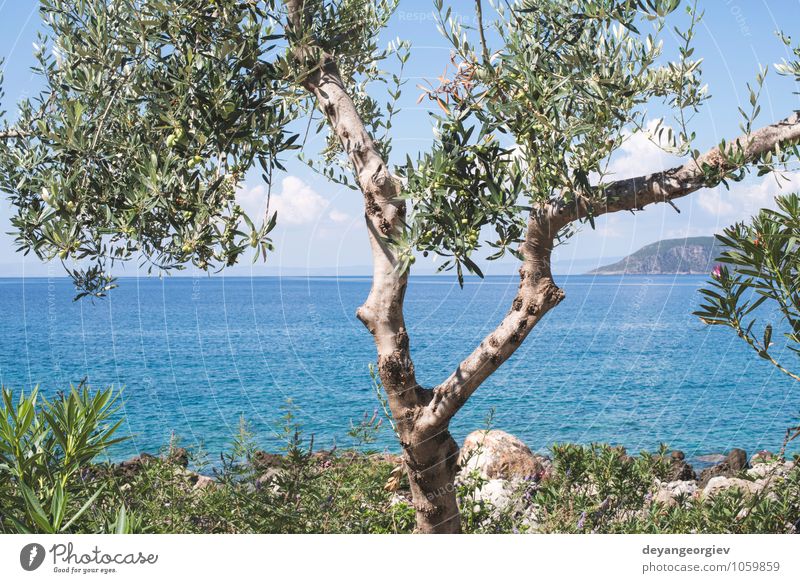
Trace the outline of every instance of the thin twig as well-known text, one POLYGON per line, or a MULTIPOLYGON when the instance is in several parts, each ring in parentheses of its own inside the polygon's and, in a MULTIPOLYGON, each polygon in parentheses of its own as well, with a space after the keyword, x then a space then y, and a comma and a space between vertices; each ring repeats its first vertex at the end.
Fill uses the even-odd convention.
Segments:
POLYGON ((475 0, 477 21, 477 26, 480 38, 484 63, 485 66, 490 66, 490 56, 485 37, 483 20, 481 0, 475 0))
POLYGON ((0 132, 0 140, 6 140, 22 138, 26 137, 30 135, 29 133, 21 132, 18 130, 8 130, 0 132))

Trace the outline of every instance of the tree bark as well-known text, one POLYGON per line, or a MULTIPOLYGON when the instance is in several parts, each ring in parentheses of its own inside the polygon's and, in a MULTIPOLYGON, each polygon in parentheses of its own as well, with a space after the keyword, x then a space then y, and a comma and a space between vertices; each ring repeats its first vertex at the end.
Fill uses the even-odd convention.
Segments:
POLYGON ((456 369, 444 382, 434 389, 434 395, 423 419, 423 424, 433 426, 450 420, 477 388, 504 362, 515 352, 533 328, 544 316, 551 309, 564 299, 564 292, 555 284, 551 271, 551 255, 554 237, 548 218, 540 213, 533 212, 529 218, 524 242, 519 246, 523 261, 519 271, 520 275, 518 290, 509 311, 500 323, 456 369))
MULTIPOLYGON (((419 533, 460 533, 460 522, 454 486, 458 449, 448 430, 448 422, 433 428, 423 428, 418 421, 434 392, 417 384, 403 312, 408 272, 399 270, 397 258, 386 239, 402 229, 406 211, 405 203, 399 199, 400 184, 392 175, 361 119, 340 75, 337 65, 330 55, 323 54, 318 62, 308 62, 309 45, 298 45, 295 51, 296 58, 303 71, 303 86, 316 98, 318 105, 349 158, 364 198, 366 222, 373 260, 372 286, 367 300, 357 311, 357 316, 372 334, 378 354, 378 371, 398 433, 411 488, 419 533)), ((287 0, 290 30, 297 39, 301 39, 308 15, 303 12, 303 0, 287 0)))

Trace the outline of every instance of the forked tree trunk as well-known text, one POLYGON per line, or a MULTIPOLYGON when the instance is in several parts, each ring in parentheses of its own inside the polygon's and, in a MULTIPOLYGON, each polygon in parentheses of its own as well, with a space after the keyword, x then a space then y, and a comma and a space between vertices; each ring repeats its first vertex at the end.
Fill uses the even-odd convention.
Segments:
MULTIPOLYGON (((303 87, 313 95, 350 160, 364 197, 365 216, 373 258, 373 284, 368 298, 356 314, 373 335, 378 355, 378 370, 401 443, 416 513, 418 533, 460 533, 460 519, 454 483, 459 449, 448 430, 451 419, 486 378, 513 354, 536 324, 565 297, 555 284, 551 272, 551 252, 559 230, 590 212, 595 216, 622 210, 640 210, 644 205, 676 199, 709 185, 700 168, 705 165, 728 171, 717 148, 683 166, 650 175, 619 181, 605 187, 602 204, 575 196, 567 203, 563 198, 541 203, 530 212, 526 235, 520 247, 522 259, 518 292, 506 316, 446 380, 432 390, 417 384, 402 307, 409 273, 398 270, 398 261, 386 238, 402 230, 406 204, 399 198, 400 188, 363 124, 332 57, 312 50, 314 39, 304 36, 313 15, 303 12, 304 0, 285 0, 289 13, 288 26, 303 87)), ((800 140, 800 113, 737 139, 745 145, 745 162, 751 162, 778 144, 800 140)))
POLYGON ((460 533, 460 520, 454 484, 459 449, 448 430, 448 419, 426 424, 425 413, 435 393, 419 385, 416 380, 403 313, 403 306, 408 274, 398 269, 398 261, 386 238, 399 232, 405 218, 405 203, 399 199, 400 184, 392 175, 365 127, 341 78, 336 64, 329 55, 322 55, 322 61, 309 63, 308 39, 301 39, 310 15, 303 14, 303 0, 287 0, 290 29, 296 37, 296 56, 300 67, 312 71, 303 77, 303 86, 313 95, 349 158, 364 196, 365 216, 373 258, 373 284, 367 300, 357 311, 357 316, 373 335, 378 354, 378 370, 400 440, 416 513, 417 531, 427 533, 460 533))
POLYGON ((552 281, 549 264, 552 239, 548 230, 538 231, 542 225, 533 215, 529 222, 529 237, 521 248, 524 261, 520 271, 519 294, 504 320, 456 370, 445 382, 433 389, 423 388, 416 381, 403 312, 408 273, 399 269, 394 251, 386 239, 402 229, 406 211, 405 204, 399 197, 401 185, 390 173, 343 83, 336 64, 329 55, 323 55, 321 61, 307 62, 312 53, 302 33, 310 16, 302 12, 303 0, 287 0, 291 29, 295 35, 297 64, 308 73, 302 75, 303 86, 313 95, 350 160, 364 197, 366 221, 373 258, 373 284, 367 300, 357 311, 357 315, 374 337, 378 355, 378 371, 399 436, 416 514, 416 531, 422 533, 458 533, 461 529, 455 484, 459 448, 449 432, 449 421, 480 383, 508 358, 546 312, 564 297, 552 281))

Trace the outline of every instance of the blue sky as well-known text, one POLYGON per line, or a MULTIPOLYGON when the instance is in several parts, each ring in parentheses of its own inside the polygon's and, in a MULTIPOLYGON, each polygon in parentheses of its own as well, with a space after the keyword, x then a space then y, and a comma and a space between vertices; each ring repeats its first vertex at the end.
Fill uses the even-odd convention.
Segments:
MULTIPOLYGON (((800 24, 796 21, 800 0, 700 0, 706 15, 698 30, 695 55, 704 57, 704 77, 712 97, 694 122, 700 150, 714 145, 722 138, 734 137, 739 134, 737 106, 747 104, 746 82, 754 79, 759 65, 771 65, 790 55, 773 34, 779 28, 800 42, 800 24)), ((251 266, 249 262, 228 271, 230 275, 320 273, 338 274, 363 273, 370 262, 360 194, 330 183, 298 162, 290 162, 273 189, 273 203, 282 219, 273 234, 277 249, 264 265, 251 266)), ((578 273, 622 256, 659 239, 692 235, 710 235, 768 205, 779 191, 800 190, 800 175, 792 175, 789 182, 780 187, 771 176, 738 184, 728 191, 723 188, 703 191, 676 202, 682 213, 660 204, 634 216, 629 213, 601 217, 594 232, 588 226, 565 245, 557 249, 554 260, 556 273, 578 273)), ((394 163, 402 162, 406 153, 424 151, 431 142, 430 101, 417 105, 417 84, 440 75, 449 61, 449 48, 437 32, 429 0, 402 1, 382 41, 399 37, 412 42, 412 56, 405 74, 407 81, 401 103, 402 109, 393 128, 394 163)), ((36 81, 29 69, 33 63, 32 47, 39 24, 38 2, 27 0, 0 0, 0 55, 6 59, 4 66, 6 98, 3 107, 13 120, 16 100, 37 90, 36 81)), ((633 137, 611 163, 620 178, 672 166, 675 161, 642 138, 633 137)), ((42 266, 36 259, 15 253, 8 220, 8 202, 0 206, 0 276, 60 274, 60 266, 42 266)), ((766 80, 759 126, 786 117, 800 105, 795 82, 770 72, 766 80)), ((239 200, 252 212, 260 212, 264 203, 264 188, 255 172, 244 183, 239 200)), ((452 2, 456 14, 471 20, 472 1, 452 2)), ((672 56, 675 45, 673 35, 665 34, 665 52, 672 56)), ((512 272, 512 264, 494 265, 488 273, 512 272)), ((436 267, 427 260, 416 263, 421 273, 436 267)), ((123 273, 137 276, 136 265, 129 265, 123 273)))

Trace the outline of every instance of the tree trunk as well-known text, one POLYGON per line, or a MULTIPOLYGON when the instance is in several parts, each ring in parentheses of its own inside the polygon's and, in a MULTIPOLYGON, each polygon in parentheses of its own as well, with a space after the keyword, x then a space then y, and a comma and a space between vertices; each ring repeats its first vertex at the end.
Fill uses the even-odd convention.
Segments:
POLYGON ((416 516, 416 532, 421 533, 457 534, 461 532, 460 516, 457 500, 455 482, 459 449, 449 430, 445 429, 427 438, 419 429, 412 433, 412 443, 417 444, 405 446, 404 455, 416 516))
MULTIPOLYGON (((316 97, 317 104, 348 156, 364 197, 365 217, 373 258, 373 280, 369 296, 357 312, 357 316, 373 336, 378 354, 378 371, 404 452, 404 461, 408 474, 417 520, 417 533, 460 533, 460 520, 454 484, 459 449, 447 429, 447 422, 426 423, 426 409, 433 399, 433 391, 417 384, 403 312, 408 272, 400 269, 393 249, 387 239, 402 230, 406 212, 405 203, 399 198, 400 184, 392 175, 360 117, 332 56, 328 54, 312 57, 308 46, 295 46, 296 62, 308 72, 300 75, 304 88, 316 97), (315 63, 309 58, 319 58, 315 63)), ((302 0, 287 0, 290 29, 301 39, 309 21, 302 0)))

